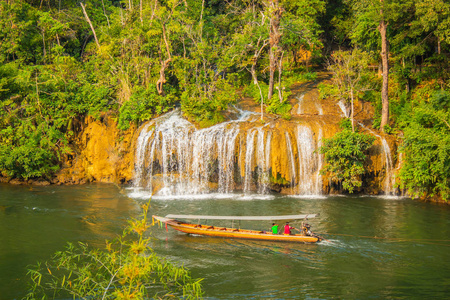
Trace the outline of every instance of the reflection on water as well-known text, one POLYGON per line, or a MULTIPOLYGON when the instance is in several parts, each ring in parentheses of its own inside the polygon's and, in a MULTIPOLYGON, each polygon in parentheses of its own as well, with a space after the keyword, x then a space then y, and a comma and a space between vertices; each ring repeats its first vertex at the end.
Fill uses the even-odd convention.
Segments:
POLYGON ((34 264, 39 260, 46 260, 56 251, 64 249, 68 242, 84 241, 96 246, 104 246, 104 240, 115 238, 122 229, 128 217, 138 211, 138 205, 125 196, 113 185, 60 186, 38 187, 28 187, 0 185, 0 299, 7 299, 20 298, 25 294, 26 284, 26 270, 28 265, 34 264))
MULTIPOLYGON (((408 299, 417 298, 446 298, 450 292, 450 207, 418 202, 402 198, 388 199, 372 197, 323 197, 319 198, 270 196, 262 198, 256 195, 214 194, 197 197, 155 198, 151 200, 151 214, 164 216, 168 213, 218 215, 273 215, 319 213, 319 218, 309 220, 313 230, 327 239, 317 244, 276 243, 265 241, 237 240, 188 235, 155 226, 148 231, 153 237, 151 245, 155 252, 189 268, 195 277, 202 277, 207 299, 323 299, 338 298, 342 299, 391 298, 408 299)), ((149 199, 145 192, 110 185, 58 186, 30 188, 0 185, 0 299, 19 299, 25 294, 26 284, 25 280, 26 266, 49 257, 55 251, 63 249, 67 241, 83 241, 101 247, 106 239, 111 239, 121 232, 128 218, 139 215, 139 205, 149 199)), ((242 222, 240 227, 268 230, 272 222, 242 222)), ((225 220, 220 226, 231 226, 225 220)))

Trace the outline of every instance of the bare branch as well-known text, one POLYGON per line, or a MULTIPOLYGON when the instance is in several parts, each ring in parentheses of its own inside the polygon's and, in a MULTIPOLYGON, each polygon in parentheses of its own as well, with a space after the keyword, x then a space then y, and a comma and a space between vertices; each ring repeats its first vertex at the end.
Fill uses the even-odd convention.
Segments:
POLYGON ((87 13, 86 12, 84 4, 81 1, 80 3, 81 8, 82 6, 83 13, 87 21, 90 26, 93 33, 96 44, 98 49, 100 49, 100 45, 98 40, 93 26, 91 22, 87 13))

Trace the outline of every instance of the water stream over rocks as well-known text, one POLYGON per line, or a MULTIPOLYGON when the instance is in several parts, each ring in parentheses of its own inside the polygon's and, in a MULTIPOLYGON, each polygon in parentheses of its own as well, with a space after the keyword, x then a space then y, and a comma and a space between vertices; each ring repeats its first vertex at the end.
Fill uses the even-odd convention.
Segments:
POLYGON ((179 111, 174 111, 144 125, 137 140, 135 164, 135 186, 151 189, 158 185, 159 194, 171 195, 208 193, 214 191, 221 193, 230 193, 238 189, 246 193, 253 191, 263 194, 269 192, 276 184, 290 186, 295 194, 309 194, 316 195, 322 193, 322 177, 319 173, 323 158, 316 151, 321 142, 323 131, 321 124, 317 122, 313 125, 288 123, 289 127, 282 122, 270 122, 263 124, 258 121, 251 121, 251 114, 241 113, 247 117, 223 123, 204 129, 196 129, 194 125, 183 118, 179 111))

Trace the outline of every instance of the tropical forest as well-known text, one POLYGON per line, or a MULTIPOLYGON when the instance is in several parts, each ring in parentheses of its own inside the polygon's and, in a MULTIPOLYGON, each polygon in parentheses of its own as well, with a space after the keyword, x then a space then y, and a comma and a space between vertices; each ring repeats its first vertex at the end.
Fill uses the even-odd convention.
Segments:
MULTIPOLYGON (((51 234, 52 242, 32 256, 33 260, 52 259, 31 267, 15 262, 27 274, 16 275, 11 267, 0 267, 0 278, 27 277, 32 281, 30 290, 18 278, 13 292, 6 286, 0 290, 13 299, 66 299, 157 299, 174 298, 243 299, 277 299, 384 298, 439 298, 449 293, 447 283, 436 289, 428 284, 449 280, 450 266, 434 264, 420 275, 402 263, 397 266, 413 282, 424 275, 431 280, 406 293, 400 276, 381 253, 404 258, 392 244, 402 242, 409 261, 419 262, 420 251, 411 245, 419 241, 442 262, 450 259, 441 242, 448 242, 450 185, 450 1, 444 0, 21 0, 1 0, 0 11, 0 195, 0 227, 10 243, 0 247, 0 258, 17 248, 12 226, 35 238, 34 227, 37 222, 49 230, 56 221, 67 234, 51 234), (339 225, 330 228, 324 220, 317 223, 319 248, 282 249, 258 244, 221 245, 233 266, 227 265, 214 242, 194 242, 195 237, 167 231, 168 218, 151 218, 151 214, 167 214, 179 212, 191 215, 295 215, 317 212, 339 225), (349 294, 325 279, 321 267, 341 278, 347 268, 335 257, 339 253, 357 266, 368 261, 378 272, 353 276, 360 288, 349 294), (306 290, 291 288, 287 275, 302 278, 295 268, 310 269, 315 280, 306 290), (277 253, 278 268, 271 267, 269 271, 284 278, 284 284, 257 276, 269 254, 277 253), (351 228, 358 239, 370 237, 368 249, 379 249, 365 256, 356 251, 344 228, 351 228), (321 259, 301 261, 293 254, 321 256, 321 259), (210 265, 201 261, 201 253, 209 253, 210 265), (249 266, 241 277, 235 266, 249 266), (335 250, 322 252, 323 242, 335 250), (220 267, 222 263, 230 268, 227 276, 220 267), (226 277, 213 284, 214 274, 226 277), (62 252, 61 241, 71 243, 62 252), (27 214, 26 222, 14 216, 27 214), (294 266, 286 272, 280 269, 287 265, 294 266), (428 228, 441 228, 433 235, 428 228), (448 274, 439 279, 432 274, 448 274), (244 287, 241 280, 253 283, 244 287)), ((344 275, 344 286, 356 284, 344 275)), ((229 224, 220 225, 225 232, 229 224)))

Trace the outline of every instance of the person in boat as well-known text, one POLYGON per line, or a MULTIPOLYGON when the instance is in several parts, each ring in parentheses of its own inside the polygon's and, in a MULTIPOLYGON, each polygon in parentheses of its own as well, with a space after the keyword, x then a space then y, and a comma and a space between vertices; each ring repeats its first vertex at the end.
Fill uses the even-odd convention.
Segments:
POLYGON ((288 224, 290 223, 288 222, 286 222, 286 225, 284 227, 284 234, 287 235, 288 235, 292 234, 291 230, 294 229, 296 229, 288 224))
POLYGON ((307 223, 302 223, 302 234, 306 236, 311 236, 312 234, 311 230, 310 229, 311 226, 307 223))
POLYGON ((271 228, 272 234, 278 234, 278 224, 274 223, 272 223, 272 227, 271 228))

